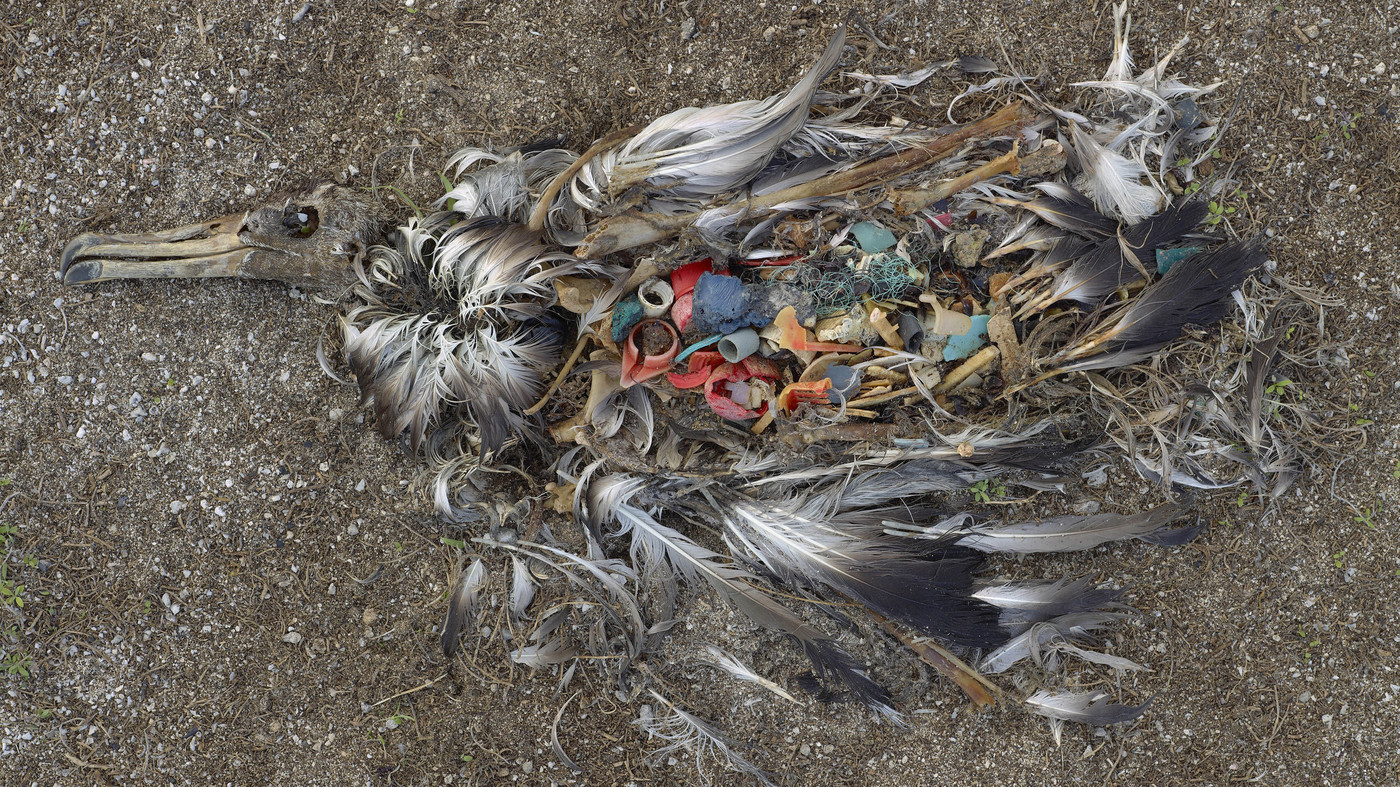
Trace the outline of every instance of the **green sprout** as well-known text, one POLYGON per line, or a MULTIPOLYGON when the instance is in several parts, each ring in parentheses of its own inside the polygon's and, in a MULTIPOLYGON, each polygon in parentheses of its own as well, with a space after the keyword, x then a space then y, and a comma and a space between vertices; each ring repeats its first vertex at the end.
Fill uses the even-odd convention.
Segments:
POLYGON ((998 481, 985 479, 970 486, 970 490, 975 501, 982 503, 988 503, 995 499, 1003 498, 1008 494, 1005 485, 998 481))
POLYGON ((18 676, 26 678, 30 677, 32 666, 32 657, 16 652, 10 652, 0 663, 0 672, 14 676, 18 676))
POLYGON ((1364 525, 1373 530, 1377 529, 1375 518, 1381 509, 1378 507, 1367 507, 1364 511, 1360 511, 1353 517, 1353 521, 1364 525))

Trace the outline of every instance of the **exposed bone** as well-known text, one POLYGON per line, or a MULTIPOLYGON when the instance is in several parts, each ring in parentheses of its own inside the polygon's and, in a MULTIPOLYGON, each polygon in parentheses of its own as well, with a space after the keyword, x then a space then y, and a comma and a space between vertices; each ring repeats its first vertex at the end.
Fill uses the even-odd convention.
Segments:
POLYGON ((1002 174, 1019 174, 1021 163, 1018 157, 1018 145, 1013 145, 1013 149, 1009 152, 969 171, 958 177, 941 183, 929 189, 915 189, 896 191, 891 194, 895 215, 900 216, 909 215, 962 191, 975 184, 1002 174))
MULTIPOLYGON (((940 138, 926 147, 903 150, 844 171, 836 172, 800 185, 752 198, 746 202, 734 204, 736 208, 750 212, 762 212, 787 202, 846 193, 872 187, 945 158, 954 153, 968 140, 999 135, 1032 120, 1032 112, 1021 102, 1016 102, 987 117, 940 138)), ((696 212, 668 215, 632 211, 603 221, 575 250, 575 256, 584 259, 595 258, 644 244, 657 242, 678 234, 703 214, 696 212)))
POLYGON ((954 390, 972 375, 979 372, 998 358, 1000 354, 999 348, 994 345, 989 345, 959 366, 951 371, 941 384, 934 389, 935 393, 946 393, 954 390))

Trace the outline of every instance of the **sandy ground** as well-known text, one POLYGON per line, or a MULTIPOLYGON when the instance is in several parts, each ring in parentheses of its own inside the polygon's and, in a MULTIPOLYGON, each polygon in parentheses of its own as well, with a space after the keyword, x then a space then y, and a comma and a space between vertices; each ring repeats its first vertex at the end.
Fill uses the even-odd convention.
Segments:
MULTIPOLYGON (((65 240, 86 229, 150 230, 242 209, 305 176, 396 186, 416 202, 432 198, 441 161, 460 145, 563 134, 572 145, 677 107, 766 95, 786 85, 851 9, 844 3, 587 3, 311 2, 162 4, 19 1, 4 9, 0 38, 0 518, 6 545, 0 614, 0 780, 7 784, 688 784, 701 779, 690 761, 648 763, 649 744, 629 724, 638 710, 587 680, 556 697, 556 676, 511 670, 491 644, 448 663, 435 637, 454 552, 412 484, 415 466, 366 427, 356 393, 319 373, 314 348, 333 311, 279 284, 153 281, 64 290, 55 275, 65 240), (571 775, 549 748, 555 711, 579 689, 559 723, 559 741, 585 772, 571 775)), ((1198 82, 1224 78, 1239 121, 1224 148, 1244 183, 1235 229, 1276 234, 1270 248, 1282 271, 1341 300, 1327 318, 1347 357, 1332 379, 1307 381, 1366 427, 1366 446, 1309 474, 1273 509, 1229 497, 1201 507, 1206 534, 1181 550, 1126 545, 1028 566, 1030 572, 1083 573, 1129 585, 1143 619, 1116 633, 1116 652, 1152 666, 1126 688, 1157 700, 1141 722, 1108 735, 1071 728, 1058 748, 1043 723, 1013 708, 978 713, 946 683, 920 675, 885 642, 866 646, 913 715, 909 729, 891 729, 851 705, 781 707, 706 670, 676 665, 686 702, 730 731, 781 784, 1397 784, 1400 549, 1395 531, 1400 479, 1396 408, 1400 135, 1400 9, 1378 0, 1329 18, 1321 5, 1213 1, 1139 7, 1134 43, 1142 61, 1189 33, 1180 68, 1198 82)), ((1010 54, 1054 85, 1102 73, 1111 39, 1107 3, 1024 2, 867 4, 856 8, 889 50, 858 34, 846 62, 895 71, 960 54, 1010 54)), ((785 683, 802 661, 704 594, 687 594, 688 618, 666 647, 676 660, 696 641, 717 641, 785 683)), ((913 94, 925 106, 940 106, 958 87, 938 79, 913 94)))

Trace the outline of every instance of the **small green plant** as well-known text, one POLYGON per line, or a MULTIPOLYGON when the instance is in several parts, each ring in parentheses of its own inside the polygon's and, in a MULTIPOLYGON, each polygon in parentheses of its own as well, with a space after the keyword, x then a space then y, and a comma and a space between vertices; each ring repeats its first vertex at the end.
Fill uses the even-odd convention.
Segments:
POLYGON ((404 124, 404 110, 401 108, 395 112, 394 118, 396 123, 400 125, 404 124))
POLYGON ((1395 460, 1392 471, 1392 479, 1400 479, 1400 460, 1395 460))
POLYGON ((21 234, 27 233, 31 228, 31 223, 27 220, 21 220, 19 224, 16 227, 16 231, 21 234))
POLYGON ((1280 396, 1284 394, 1287 389, 1294 384, 1290 379, 1284 378, 1269 384, 1266 388, 1266 392, 1272 396, 1280 396))
MULTIPOLYGON (((464 540, 445 537, 440 537, 440 542, 445 545, 461 550, 466 550, 466 543, 464 540)), ((1397 469, 1397 477, 1400 477, 1400 469, 1397 469)), ((1400 468, 1400 461, 1397 461, 1397 468, 1400 468)))
POLYGON ((10 652, 0 662, 0 670, 9 675, 27 678, 30 677, 32 666, 32 657, 16 652, 10 652))
POLYGON ((1347 142, 1351 140, 1356 129, 1356 123, 1354 119, 1344 122, 1341 126, 1341 134, 1347 142))
POLYGON ((1345 557, 1347 553, 1347 549, 1343 549, 1331 555, 1331 558, 1335 568, 1342 569, 1345 564, 1345 557))
POLYGON ((1297 635, 1303 643, 1303 649, 1302 656, 1304 661, 1310 663, 1312 659, 1312 649, 1320 646, 1320 639, 1316 637, 1309 637, 1303 625, 1299 624, 1296 630, 1297 635))
POLYGON ((996 499, 1004 498, 1007 493, 1006 486, 999 481, 987 479, 972 484, 970 490, 975 501, 982 503, 988 503, 996 499))
MULTIPOLYGON (((1212 226, 1217 225, 1237 212, 1237 208, 1231 205, 1227 205, 1224 200, 1211 200, 1207 205, 1209 214, 1204 223, 1212 226)), ((1242 203, 1247 200, 1247 195, 1237 186, 1230 196, 1242 203)))
POLYGON ((8 546, 14 537, 18 535, 18 526, 12 524, 0 523, 0 547, 8 546))
POLYGON ((1366 525, 1370 529, 1377 529, 1375 518, 1380 510, 1380 506, 1368 507, 1363 511, 1359 512, 1353 519, 1357 523, 1366 525))
POLYGON ((1248 504, 1249 496, 1249 491, 1246 489, 1241 489, 1235 501, 1238 508, 1243 508, 1248 504))
POLYGON ((25 589, 25 585, 16 583, 8 577, 8 567, 0 562, 0 604, 21 608, 25 605, 23 596, 25 589))

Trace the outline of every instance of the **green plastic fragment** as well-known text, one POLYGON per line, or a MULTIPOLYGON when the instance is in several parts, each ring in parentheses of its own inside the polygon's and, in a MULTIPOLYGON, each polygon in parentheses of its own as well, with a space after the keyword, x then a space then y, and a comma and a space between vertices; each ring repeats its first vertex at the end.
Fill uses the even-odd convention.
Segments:
POLYGON ((859 222, 852 226, 851 233, 860 247, 864 252, 872 254, 881 252, 896 244, 896 237, 891 231, 871 222, 859 222))
POLYGON ((949 361, 964 359, 977 350, 987 342, 987 326, 991 316, 983 314, 971 317, 971 328, 968 333, 958 336, 950 336, 943 350, 943 361, 949 361))
POLYGON ((1163 276, 1177 263, 1193 255, 1204 251, 1203 247, 1195 246, 1182 247, 1156 250, 1155 254, 1157 263, 1158 273, 1163 276))

